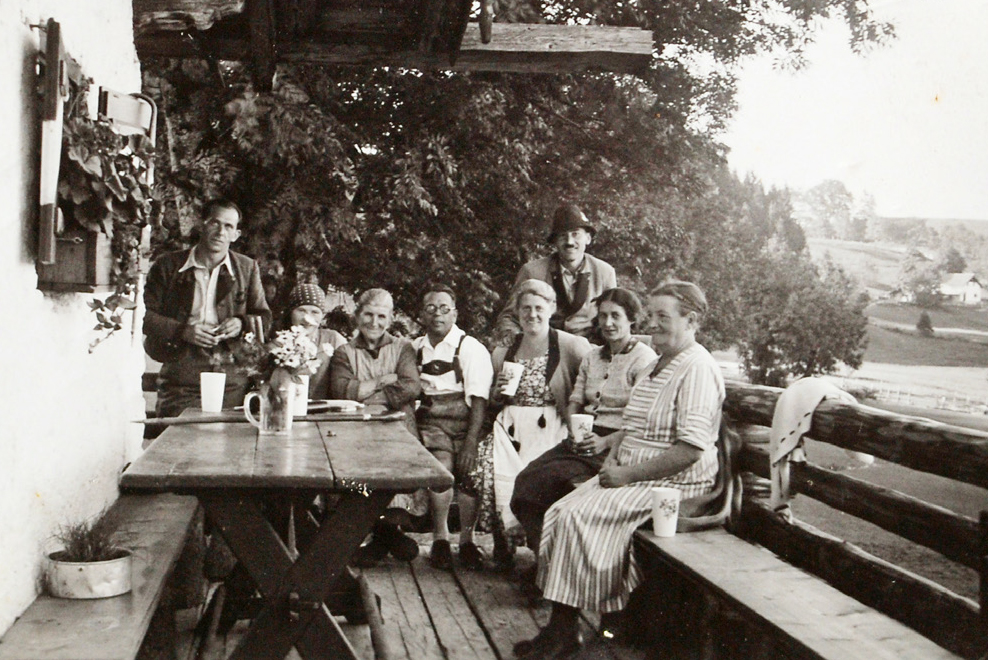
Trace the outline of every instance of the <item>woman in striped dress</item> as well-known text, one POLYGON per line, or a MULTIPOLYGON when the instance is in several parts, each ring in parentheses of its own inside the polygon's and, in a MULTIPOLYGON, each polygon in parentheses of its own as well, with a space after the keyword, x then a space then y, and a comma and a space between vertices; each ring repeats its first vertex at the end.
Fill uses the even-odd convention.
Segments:
POLYGON ((622 611, 642 577, 631 543, 634 530, 651 517, 651 487, 670 486, 681 489, 683 499, 707 493, 712 489, 718 468, 716 443, 724 397, 723 379, 714 358, 694 339, 701 319, 708 306, 701 289, 690 282, 669 281, 650 292, 647 308, 653 347, 660 355, 648 375, 634 387, 622 418, 622 429, 608 439, 612 448, 599 474, 553 505, 546 514, 539 553, 538 585, 553 606, 549 624, 536 638, 515 644, 515 656, 528 659, 564 657, 580 646, 577 619, 580 609, 596 610, 607 616, 622 611))

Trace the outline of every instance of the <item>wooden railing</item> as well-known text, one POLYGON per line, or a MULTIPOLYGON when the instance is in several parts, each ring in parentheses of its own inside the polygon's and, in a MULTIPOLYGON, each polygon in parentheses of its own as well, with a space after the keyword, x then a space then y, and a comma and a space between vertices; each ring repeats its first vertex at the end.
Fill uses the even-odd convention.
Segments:
MULTIPOLYGON (((737 533, 766 547, 796 565, 824 579, 848 595, 899 620, 953 652, 968 658, 981 658, 988 650, 988 512, 982 512, 979 521, 895 490, 809 463, 791 463, 791 489, 939 553, 945 558, 977 571, 980 579, 979 603, 800 521, 789 522, 772 511, 766 500, 746 495, 737 533)), ((988 433, 858 405, 825 401, 815 410, 807 437, 853 451, 863 452, 906 467, 988 489, 988 433)), ((729 382, 725 410, 737 425, 745 442, 740 457, 740 469, 767 480, 769 476, 768 430, 781 389, 729 382)))

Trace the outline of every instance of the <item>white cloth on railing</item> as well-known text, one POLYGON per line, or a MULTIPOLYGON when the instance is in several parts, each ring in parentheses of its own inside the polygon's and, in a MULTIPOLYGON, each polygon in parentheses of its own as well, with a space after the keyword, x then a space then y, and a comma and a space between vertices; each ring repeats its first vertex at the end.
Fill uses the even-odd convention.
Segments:
POLYGON ((771 490, 770 505, 776 511, 790 518, 789 461, 806 462, 802 438, 811 428, 813 412, 824 399, 835 399, 844 403, 856 403, 854 397, 821 378, 808 377, 797 380, 784 390, 778 399, 774 411, 770 435, 771 490))

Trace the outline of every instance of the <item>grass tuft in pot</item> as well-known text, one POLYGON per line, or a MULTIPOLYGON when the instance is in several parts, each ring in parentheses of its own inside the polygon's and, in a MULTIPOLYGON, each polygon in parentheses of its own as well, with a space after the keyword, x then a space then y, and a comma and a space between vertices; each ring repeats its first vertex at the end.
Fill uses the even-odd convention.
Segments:
POLYGON ((57 538, 63 546, 62 550, 51 553, 51 557, 59 561, 88 563, 117 559, 129 553, 117 545, 114 540, 112 527, 108 522, 103 512, 96 518, 61 527, 57 534, 57 538))

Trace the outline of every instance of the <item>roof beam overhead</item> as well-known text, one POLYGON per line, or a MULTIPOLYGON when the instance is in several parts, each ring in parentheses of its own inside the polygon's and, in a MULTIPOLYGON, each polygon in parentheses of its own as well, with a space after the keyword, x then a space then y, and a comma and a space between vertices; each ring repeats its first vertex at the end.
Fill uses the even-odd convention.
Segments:
POLYGON ((653 39, 651 31, 623 27, 494 23, 490 43, 484 43, 478 23, 466 23, 470 0, 134 0, 135 42, 140 57, 199 57, 203 51, 218 59, 251 61, 258 81, 270 80, 277 62, 307 62, 319 64, 401 66, 410 68, 531 73, 560 73, 593 69, 632 73, 646 69, 652 59, 653 39))

